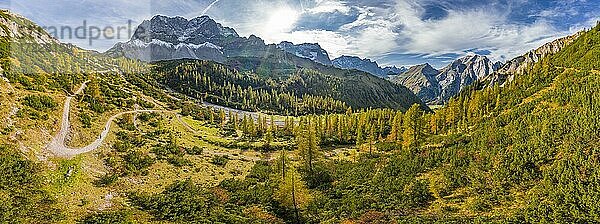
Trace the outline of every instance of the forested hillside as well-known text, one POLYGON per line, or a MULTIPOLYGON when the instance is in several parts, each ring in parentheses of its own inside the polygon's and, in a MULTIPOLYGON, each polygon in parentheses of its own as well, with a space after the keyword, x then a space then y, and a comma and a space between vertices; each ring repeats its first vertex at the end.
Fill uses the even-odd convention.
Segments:
POLYGON ((241 73, 230 69, 223 65, 207 61, 168 61, 156 63, 155 74, 151 76, 161 83, 176 91, 204 101, 233 108, 251 111, 262 111, 287 115, 319 114, 344 112, 348 107, 345 102, 333 99, 329 94, 322 92, 322 96, 316 94, 316 90, 326 90, 330 92, 335 91, 335 87, 327 86, 327 81, 316 72, 305 71, 301 70, 287 81, 287 86, 283 86, 271 79, 266 80, 251 72, 241 73), (308 92, 307 88, 315 91, 308 92))
POLYGON ((158 100, 163 100, 167 106, 174 106, 163 93, 150 86, 138 87, 128 81, 144 86, 141 80, 125 75, 140 73, 148 69, 148 65, 126 59, 106 58, 71 45, 63 44, 50 36, 40 27, 20 16, 1 9, 0 14, 0 163, 3 177, 0 186, 0 193, 8 201, 0 206, 0 223, 49 223, 64 222, 66 216, 73 214, 66 211, 70 204, 64 201, 64 194, 71 194, 74 176, 78 173, 74 166, 69 165, 72 161, 56 158, 46 146, 60 124, 60 110, 66 96, 72 96, 78 87, 87 81, 88 87, 83 94, 77 95, 71 121, 78 134, 69 134, 69 144, 74 145, 96 139, 95 133, 100 127, 102 122, 115 113, 140 107, 152 107, 152 104, 144 100, 149 98, 139 92, 151 95, 158 100))
POLYGON ((389 108, 405 110, 414 103, 423 104, 409 89, 363 72, 337 69, 330 66, 318 65, 311 61, 305 61, 297 67, 284 59, 270 62, 274 59, 246 58, 236 58, 234 62, 228 62, 235 65, 233 69, 228 66, 208 61, 177 60, 173 61, 156 62, 153 71, 155 75, 148 76, 156 79, 157 83, 165 85, 176 91, 212 103, 252 111, 262 111, 286 115, 296 115, 334 113, 343 113, 348 108, 389 108))
POLYGON ((278 51, 273 51, 266 57, 237 57, 229 59, 226 63, 236 70, 243 71, 249 71, 255 73, 261 77, 274 80, 280 84, 286 89, 300 95, 308 93, 318 96, 328 96, 344 102, 355 109, 360 108, 390 108, 405 111, 413 104, 421 104, 424 109, 429 110, 425 104, 413 93, 409 89, 404 86, 396 84, 362 71, 341 69, 316 63, 307 59, 296 57, 287 53, 278 51))

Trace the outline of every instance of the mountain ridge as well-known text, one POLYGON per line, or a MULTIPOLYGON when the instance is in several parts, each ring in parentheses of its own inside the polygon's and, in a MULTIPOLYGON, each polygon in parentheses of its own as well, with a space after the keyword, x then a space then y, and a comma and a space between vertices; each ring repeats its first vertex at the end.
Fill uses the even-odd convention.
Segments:
POLYGON ((412 90, 420 98, 425 102, 432 102, 436 100, 440 93, 441 88, 435 76, 440 72, 427 63, 424 64, 410 67, 407 71, 393 78, 392 77, 392 81, 406 86, 412 90))
POLYGON ((444 104, 452 97, 458 95, 460 91, 478 80, 484 79, 490 75, 502 65, 498 62, 494 63, 485 56, 477 55, 467 55, 454 61, 440 70, 436 70, 428 64, 413 66, 407 71, 392 79, 393 82, 406 86, 414 92, 425 102, 429 104, 444 104))
POLYGON ((327 85, 320 85, 313 82, 315 90, 311 90, 310 86, 299 85, 300 90, 289 90, 295 92, 300 96, 307 93, 318 94, 324 97, 333 97, 337 100, 343 100, 354 108, 385 107, 406 110, 413 104, 420 104, 426 109, 426 105, 409 90, 404 87, 376 77, 361 71, 349 71, 331 66, 328 53, 317 44, 305 44, 295 45, 290 42, 283 42, 278 45, 265 43, 262 39, 254 35, 247 37, 240 37, 233 28, 224 27, 209 17, 205 16, 188 20, 181 17, 175 17, 156 16, 149 20, 144 21, 137 29, 134 36, 128 42, 118 44, 104 54, 113 57, 123 56, 148 62, 153 62, 186 59, 203 60, 212 61, 223 64, 242 72, 256 73, 260 79, 271 80, 278 85, 287 85, 291 78, 301 73, 302 69, 315 70, 314 74, 325 81, 327 85), (329 86, 330 92, 323 91, 324 86, 329 86))
POLYGON ((391 75, 397 75, 408 70, 404 67, 398 68, 394 66, 380 67, 377 62, 367 58, 363 59, 356 56, 348 56, 344 55, 339 57, 332 60, 333 66, 344 69, 355 69, 361 71, 367 72, 371 74, 379 77, 386 78, 391 75))
POLYGON ((320 63, 324 65, 332 65, 332 62, 327 51, 322 48, 318 43, 310 43, 294 44, 288 41, 284 41, 276 45, 277 47, 289 53, 291 53, 299 57, 309 59, 316 62, 320 63))
POLYGON ((247 37, 240 37, 233 28, 223 26, 208 16, 202 16, 190 19, 179 17, 169 17, 161 15, 157 15, 150 19, 143 21, 136 29, 131 39, 126 42, 119 42, 103 54, 114 57, 122 56, 148 62, 177 59, 191 59, 210 60, 223 63, 229 58, 239 57, 268 56, 269 52, 274 50, 273 46, 301 58, 305 58, 324 65, 331 65, 344 69, 356 69, 384 78, 391 74, 396 75, 407 70, 403 67, 398 68, 394 66, 381 67, 374 61, 351 56, 342 56, 335 59, 331 59, 328 52, 317 43, 308 43, 294 44, 288 41, 283 41, 276 45, 266 44, 261 38, 254 35, 247 37), (339 61, 348 60, 344 63, 339 61))
POLYGON ((506 82, 510 83, 515 77, 515 75, 521 74, 536 63, 547 56, 558 52, 576 39, 585 32, 581 31, 574 34, 559 38, 547 43, 520 56, 518 56, 508 61, 496 72, 491 76, 483 80, 489 83, 487 85, 491 87, 497 85, 504 86, 506 82))

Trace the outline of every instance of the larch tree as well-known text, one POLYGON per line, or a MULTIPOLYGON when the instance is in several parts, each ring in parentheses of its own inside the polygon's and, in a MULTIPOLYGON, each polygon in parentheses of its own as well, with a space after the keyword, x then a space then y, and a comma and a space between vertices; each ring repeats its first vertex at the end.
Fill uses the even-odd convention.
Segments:
POLYGON ((300 223, 300 210, 306 208, 310 202, 312 198, 308 189, 305 184, 301 179, 297 171, 291 166, 289 166, 286 171, 286 176, 279 183, 274 195, 275 200, 279 202, 283 206, 290 208, 294 210, 295 218, 295 223, 300 223))
POLYGON ((414 104, 405 114, 404 119, 403 146, 407 148, 415 148, 419 146, 424 136, 423 129, 424 123, 422 119, 422 112, 418 104, 414 104))
POLYGON ((313 169, 314 163, 318 159, 320 155, 320 151, 318 139, 316 135, 316 131, 314 126, 314 122, 310 122, 305 126, 308 126, 302 129, 297 137, 297 142, 299 154, 301 156, 304 165, 307 170, 312 173, 313 169))

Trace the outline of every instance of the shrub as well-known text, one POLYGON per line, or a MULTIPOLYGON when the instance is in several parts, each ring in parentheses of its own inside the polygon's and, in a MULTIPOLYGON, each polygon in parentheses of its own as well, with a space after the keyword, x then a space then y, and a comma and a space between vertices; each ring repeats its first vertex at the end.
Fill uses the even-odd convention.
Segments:
POLYGON ((226 155, 222 156, 214 156, 212 159, 211 163, 218 166, 224 167, 227 163, 229 160, 228 156, 226 155))
POLYGON ((90 115, 86 113, 80 113, 79 116, 80 120, 82 123, 84 128, 90 128, 91 126, 91 119, 92 119, 90 115))
POLYGON ((59 105, 50 97, 46 95, 29 95, 24 98, 23 99, 23 105, 28 106, 36 110, 41 111, 47 111, 53 109, 59 105))
POLYGON ((128 212, 122 211, 107 211, 109 212, 105 212, 95 213, 87 216, 78 222, 78 223, 87 224, 127 224, 134 223, 132 220, 131 216, 128 212))
POLYGON ((118 175, 108 173, 104 175, 97 180, 96 180, 94 184, 99 187, 103 187, 111 185, 118 180, 118 175))
POLYGON ((191 155, 201 155, 203 152, 203 148, 201 148, 197 146, 194 146, 191 148, 186 149, 186 152, 191 155))

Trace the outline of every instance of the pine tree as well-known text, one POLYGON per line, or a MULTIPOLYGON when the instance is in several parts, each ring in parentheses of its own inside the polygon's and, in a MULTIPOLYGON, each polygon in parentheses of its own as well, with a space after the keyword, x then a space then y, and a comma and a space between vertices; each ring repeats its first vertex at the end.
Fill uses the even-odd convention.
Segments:
POLYGON ((361 118, 358 122, 357 126, 356 135, 356 145, 358 146, 362 145, 362 144, 364 140, 364 120, 361 118))
POLYGON ((226 116, 225 112, 221 109, 219 113, 220 120, 221 124, 220 123, 221 127, 222 129, 225 125, 226 123, 226 116))
POLYGON ((274 134, 271 128, 268 128, 265 134, 264 140, 265 138, 264 148, 266 149, 270 149, 272 141, 273 141, 273 136, 274 134))
POLYGON ((249 122, 246 114, 244 114, 242 121, 242 131, 244 135, 248 135, 250 134, 249 127, 249 122))
POLYGON ((286 173, 289 168, 290 165, 289 158, 287 155, 285 150, 281 150, 280 155, 277 160, 277 171, 280 175, 281 177, 281 181, 285 181, 286 177, 286 173))
POLYGON ((277 127, 275 119, 273 115, 271 115, 270 118, 270 130, 272 133, 276 133, 277 131, 277 127))

